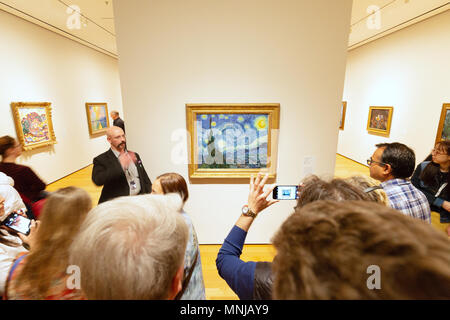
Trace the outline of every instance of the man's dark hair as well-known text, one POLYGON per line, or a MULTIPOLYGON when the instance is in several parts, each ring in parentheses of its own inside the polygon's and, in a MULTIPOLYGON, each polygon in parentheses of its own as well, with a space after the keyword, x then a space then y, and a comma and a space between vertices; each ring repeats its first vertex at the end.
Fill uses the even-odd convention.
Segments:
POLYGON ((385 148, 381 158, 381 162, 385 163, 390 165, 392 169, 392 174, 395 178, 406 179, 410 177, 413 173, 415 168, 415 154, 413 150, 407 146, 397 142, 392 143, 381 143, 376 145, 376 147, 381 148, 385 148))

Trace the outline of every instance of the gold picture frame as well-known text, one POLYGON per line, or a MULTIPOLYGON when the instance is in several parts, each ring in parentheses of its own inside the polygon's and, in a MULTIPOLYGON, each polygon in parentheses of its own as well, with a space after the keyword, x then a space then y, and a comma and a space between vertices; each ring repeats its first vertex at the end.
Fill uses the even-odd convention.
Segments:
POLYGON ((12 102, 11 105, 18 141, 22 144, 24 150, 27 151, 46 146, 52 145, 57 143, 53 128, 51 108, 51 102, 12 102))
POLYGON ((88 125, 90 135, 96 135, 100 134, 105 133, 110 125, 109 118, 107 103, 101 102, 103 103, 94 103, 89 102, 85 103, 88 125))
POLYGON ((444 103, 442 107, 441 114, 435 141, 435 144, 441 141, 446 140, 450 140, 450 103, 444 103))
POLYGON ((212 179, 247 178, 260 172, 269 174, 269 178, 276 179, 277 154, 280 112, 280 104, 274 103, 266 103, 264 104, 186 104, 186 122, 188 133, 188 164, 189 178, 194 181, 200 179, 212 179))
POLYGON ((341 105, 340 118, 340 123, 339 128, 340 130, 344 130, 345 118, 346 114, 347 102, 345 101, 343 101, 341 105))
POLYGON ((393 106, 370 106, 369 111, 367 125, 367 130, 369 134, 378 135, 388 137, 390 133, 391 125, 393 110, 393 106))

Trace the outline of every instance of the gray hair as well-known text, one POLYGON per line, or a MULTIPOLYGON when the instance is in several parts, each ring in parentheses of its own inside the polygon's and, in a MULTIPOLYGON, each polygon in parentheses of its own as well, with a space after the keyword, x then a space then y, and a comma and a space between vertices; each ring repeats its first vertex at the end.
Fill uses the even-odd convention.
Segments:
POLYGON ((169 194, 167 195, 145 195, 122 197, 103 203, 90 211, 70 249, 70 263, 79 267, 81 271, 81 286, 88 299, 122 300, 127 299, 164 299, 168 297, 171 285, 177 271, 183 264, 188 236, 188 228, 180 212, 182 201, 179 195, 169 194))

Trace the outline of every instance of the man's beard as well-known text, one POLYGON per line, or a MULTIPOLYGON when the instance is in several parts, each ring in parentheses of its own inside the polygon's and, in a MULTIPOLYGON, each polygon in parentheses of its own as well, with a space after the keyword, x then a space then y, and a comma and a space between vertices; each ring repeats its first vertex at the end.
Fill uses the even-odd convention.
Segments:
POLYGON ((119 144, 116 146, 116 149, 122 149, 122 146, 125 151, 126 147, 126 142, 123 142, 119 144))

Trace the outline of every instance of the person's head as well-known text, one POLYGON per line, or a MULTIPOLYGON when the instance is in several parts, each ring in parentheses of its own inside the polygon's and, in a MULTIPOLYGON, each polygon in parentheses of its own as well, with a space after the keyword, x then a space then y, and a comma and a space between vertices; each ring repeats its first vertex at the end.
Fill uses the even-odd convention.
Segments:
POLYGON ((152 185, 152 193, 158 194, 177 193, 180 195, 184 203, 188 200, 189 194, 187 184, 184 178, 180 175, 176 173, 166 173, 157 177, 157 178, 152 185))
POLYGON ((180 212, 182 202, 179 196, 175 194, 168 195, 145 195, 121 197, 100 204, 90 212, 71 248, 70 262, 81 269, 81 287, 87 298, 99 300, 150 299, 173 299, 182 287, 184 257, 188 236, 188 228, 180 212))
POLYGON ((113 149, 120 152, 126 149, 126 139, 124 131, 119 127, 115 126, 110 126, 112 127, 108 128, 106 132, 107 136, 107 140, 110 144, 113 149))
MULTIPOLYGON (((437 143, 429 156, 424 161, 431 161, 423 169, 420 175, 420 179, 428 186, 440 187, 439 186, 435 186, 436 182, 436 178, 440 173, 440 171, 448 171, 450 164, 450 141, 446 140, 447 141, 441 141, 437 143)), ((448 185, 443 189, 441 194, 446 194, 447 197, 450 197, 450 175, 447 175, 447 181, 448 185)))
POLYGON ((320 178, 315 175, 311 175, 304 179, 302 183, 299 187, 299 196, 296 208, 299 208, 311 202, 319 200, 332 200, 336 201, 355 200, 359 200, 370 201, 371 199, 363 190, 361 187, 354 186, 340 178, 335 178, 329 181, 320 178))
POLYGON ((441 141, 436 144, 434 148, 431 152, 433 162, 440 165, 444 165, 448 166, 450 162, 450 141, 441 141))
POLYGON ((40 225, 37 231, 36 238, 30 252, 23 270, 18 277, 18 281, 25 283, 29 283, 30 290, 38 290, 39 294, 44 295, 51 283, 54 276, 66 271, 68 264, 69 248, 82 223, 86 219, 87 214, 92 207, 92 200, 88 193, 84 190, 76 187, 66 187, 53 192, 47 197, 40 216, 40 225))
POLYGON ((4 136, 0 137, 0 155, 1 155, 3 159, 7 157, 12 157, 16 158, 22 154, 22 145, 15 139, 10 136, 4 136))
POLYGON ((395 210, 377 203, 358 201, 335 202, 331 201, 317 201, 302 208, 287 218, 275 235, 273 241, 277 254, 273 262, 274 282, 274 299, 450 299, 450 256, 448 239, 442 234, 422 221, 404 215, 395 210), (372 287, 378 284, 382 285, 380 290, 372 287))
POLYGON ((378 202, 389 206, 389 200, 386 193, 375 179, 368 177, 369 176, 357 175, 359 176, 354 176, 343 179, 348 183, 361 189, 367 194, 371 201, 378 202))
POLYGON ((19 193, 15 188, 8 184, 0 184, 0 221, 2 221, 12 212, 22 209, 26 209, 26 207, 22 200, 19 193), (2 209, 3 206, 3 211, 2 209))
POLYGON ((119 118, 119 112, 117 111, 112 111, 110 114, 112 119, 114 120, 118 118, 119 118))
POLYGON ((396 143, 383 143, 375 145, 377 148, 368 162, 371 177, 382 182, 389 180, 398 178, 401 179, 406 179, 411 176, 415 168, 415 155, 413 150, 407 146, 403 144, 395 142, 396 143))

